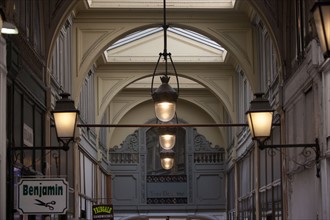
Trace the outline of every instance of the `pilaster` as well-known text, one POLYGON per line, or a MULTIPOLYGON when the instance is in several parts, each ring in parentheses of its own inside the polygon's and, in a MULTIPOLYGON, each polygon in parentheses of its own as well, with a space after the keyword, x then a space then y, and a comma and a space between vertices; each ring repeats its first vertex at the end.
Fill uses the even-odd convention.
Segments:
POLYGON ((7 79, 6 56, 6 42, 4 38, 0 35, 0 181, 0 219, 6 219, 6 206, 7 208, 6 201, 6 172, 7 174, 6 167, 6 102, 7 92, 6 94, 7 88, 7 79))
POLYGON ((330 190, 329 181, 330 183, 330 127, 329 122, 330 124, 330 118, 329 114, 330 106, 330 60, 329 58, 323 62, 320 69, 322 76, 322 91, 323 97, 322 117, 324 122, 322 127, 323 135, 322 133, 323 139, 321 145, 323 151, 325 156, 325 159, 321 161, 321 175, 322 181, 320 186, 324 196, 322 196, 322 211, 321 218, 326 219, 330 218, 330 211, 329 209, 330 205, 330 201, 329 196, 330 190))

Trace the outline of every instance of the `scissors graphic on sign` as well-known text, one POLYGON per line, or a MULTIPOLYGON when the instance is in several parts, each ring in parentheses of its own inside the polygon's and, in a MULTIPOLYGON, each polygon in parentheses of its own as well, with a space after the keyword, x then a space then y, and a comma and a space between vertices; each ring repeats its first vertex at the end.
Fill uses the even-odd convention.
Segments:
POLYGON ((55 205, 57 203, 54 201, 48 202, 46 203, 38 199, 34 199, 39 203, 34 203, 37 205, 47 207, 50 209, 48 210, 54 210, 54 207, 51 205, 55 205))

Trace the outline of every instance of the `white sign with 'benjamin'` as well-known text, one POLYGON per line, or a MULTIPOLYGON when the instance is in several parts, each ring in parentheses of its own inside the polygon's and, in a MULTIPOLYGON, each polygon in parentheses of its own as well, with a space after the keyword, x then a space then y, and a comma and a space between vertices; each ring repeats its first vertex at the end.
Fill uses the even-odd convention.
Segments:
POLYGON ((68 208, 68 192, 69 186, 66 180, 61 178, 28 178, 30 179, 22 178, 18 185, 18 206, 17 208, 21 214, 50 214, 48 213, 57 214, 65 214, 68 208))

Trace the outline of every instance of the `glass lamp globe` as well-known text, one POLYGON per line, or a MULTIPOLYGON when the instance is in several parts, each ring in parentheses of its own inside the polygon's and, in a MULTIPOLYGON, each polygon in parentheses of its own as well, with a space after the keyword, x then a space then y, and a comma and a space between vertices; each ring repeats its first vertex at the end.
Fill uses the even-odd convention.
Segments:
POLYGON ((170 150, 171 151, 161 151, 160 154, 161 166, 164 168, 162 169, 168 170, 172 169, 172 168, 174 164, 174 151, 170 150))
POLYGON ((169 122, 175 116, 176 108, 176 103, 174 102, 169 102, 166 101, 162 102, 155 102, 155 112, 156 116, 160 121, 165 122, 169 122))
POLYGON ((174 134, 167 133, 159 135, 159 142, 161 147, 165 150, 170 150, 174 147, 176 140, 176 135, 174 134))

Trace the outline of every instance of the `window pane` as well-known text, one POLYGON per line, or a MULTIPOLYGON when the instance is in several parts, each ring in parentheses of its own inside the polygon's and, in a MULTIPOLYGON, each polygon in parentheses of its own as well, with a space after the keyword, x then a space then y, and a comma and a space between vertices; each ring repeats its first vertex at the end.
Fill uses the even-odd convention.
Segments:
MULTIPOLYGON (((42 112, 38 111, 35 111, 34 136, 34 142, 35 146, 44 146, 44 137, 43 128, 44 124, 43 120, 43 116, 42 112)), ((33 153, 35 153, 35 159, 36 157, 35 166, 35 170, 39 172, 43 172, 42 167, 44 160, 43 156, 42 156, 44 152, 39 150, 37 150, 33 153)))

